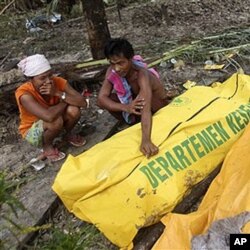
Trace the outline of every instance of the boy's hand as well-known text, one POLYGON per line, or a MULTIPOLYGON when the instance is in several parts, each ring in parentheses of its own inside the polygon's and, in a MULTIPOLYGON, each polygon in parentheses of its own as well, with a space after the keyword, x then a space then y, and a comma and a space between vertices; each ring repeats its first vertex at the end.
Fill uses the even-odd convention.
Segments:
POLYGON ((155 145, 150 141, 143 142, 143 140, 140 147, 140 151, 148 158, 149 158, 154 155, 156 155, 159 151, 158 147, 155 145))
POLYGON ((132 114, 141 115, 141 111, 142 111, 145 104, 145 102, 144 98, 138 98, 138 97, 134 99, 128 106, 128 112, 132 114))

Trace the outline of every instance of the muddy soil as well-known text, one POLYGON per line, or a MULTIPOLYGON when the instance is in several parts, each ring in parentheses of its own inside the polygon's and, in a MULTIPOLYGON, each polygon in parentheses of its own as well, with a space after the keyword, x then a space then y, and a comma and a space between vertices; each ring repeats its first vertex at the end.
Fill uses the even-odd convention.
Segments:
MULTIPOLYGON (((121 9, 121 21, 119 21, 118 14, 115 7, 109 7, 106 12, 109 26, 112 37, 124 36, 134 45, 135 52, 146 58, 157 58, 167 51, 177 46, 209 36, 246 29, 250 24, 250 9, 249 0, 195 0, 191 1, 181 0, 156 1, 133 3, 121 9)), ((79 15, 64 18, 62 22, 51 27, 43 27, 43 31, 36 33, 27 32, 25 25, 25 18, 27 14, 34 17, 45 10, 39 10, 38 12, 24 13, 14 13, 7 11, 0 16, 1 20, 0 62, 1 78, 4 72, 15 69, 16 62, 24 56, 39 53, 45 54, 51 63, 80 62, 91 58, 85 22, 83 18, 79 15)), ((8 174, 20 171, 20 164, 24 163, 31 159, 37 151, 24 142, 18 134, 18 112, 12 91, 0 93, 0 153, 1 157, 0 164, 0 170, 7 170, 8 174)), ((215 81, 222 81, 238 69, 228 64, 227 70, 204 71, 204 60, 215 60, 209 53, 206 57, 184 56, 175 58, 180 64, 176 66, 169 61, 156 65, 162 77, 162 81, 167 89, 174 90, 179 94, 186 90, 182 85, 188 80, 192 80, 201 85, 209 85, 215 81)), ((249 57, 236 56, 237 61, 246 73, 250 73, 250 62, 249 57)), ((92 110, 92 114, 98 111, 96 107, 92 110)), ((100 83, 94 90, 99 90, 100 83)))

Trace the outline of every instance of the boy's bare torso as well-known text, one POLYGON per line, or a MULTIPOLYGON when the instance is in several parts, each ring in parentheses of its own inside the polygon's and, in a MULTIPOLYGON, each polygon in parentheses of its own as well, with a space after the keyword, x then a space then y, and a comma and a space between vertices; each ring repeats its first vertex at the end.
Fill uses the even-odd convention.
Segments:
POLYGON ((149 87, 151 88, 152 92, 151 109, 153 113, 157 111, 169 103, 167 92, 164 87, 161 81, 154 75, 146 69, 140 68, 136 66, 133 65, 133 71, 128 78, 127 76, 126 78, 128 82, 131 87, 133 95, 136 96, 139 94, 140 90, 140 82, 139 75, 142 74, 148 74, 149 80, 149 87))

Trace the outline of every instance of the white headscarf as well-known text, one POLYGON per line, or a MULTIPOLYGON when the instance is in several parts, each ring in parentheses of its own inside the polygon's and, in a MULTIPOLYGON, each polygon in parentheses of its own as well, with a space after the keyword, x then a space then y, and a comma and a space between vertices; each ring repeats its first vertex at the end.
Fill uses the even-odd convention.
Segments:
POLYGON ((18 66, 21 70, 25 76, 31 77, 36 76, 45 72, 51 69, 50 63, 49 62, 45 57, 45 56, 40 54, 36 54, 25 58, 18 63, 18 66))

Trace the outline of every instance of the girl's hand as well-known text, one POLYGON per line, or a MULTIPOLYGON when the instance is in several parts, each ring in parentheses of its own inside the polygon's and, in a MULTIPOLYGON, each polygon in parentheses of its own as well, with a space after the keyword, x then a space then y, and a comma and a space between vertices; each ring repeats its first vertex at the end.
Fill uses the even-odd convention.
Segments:
POLYGON ((47 95, 54 96, 56 91, 54 86, 53 82, 49 83, 46 83, 42 85, 39 89, 40 94, 43 95, 47 95))

